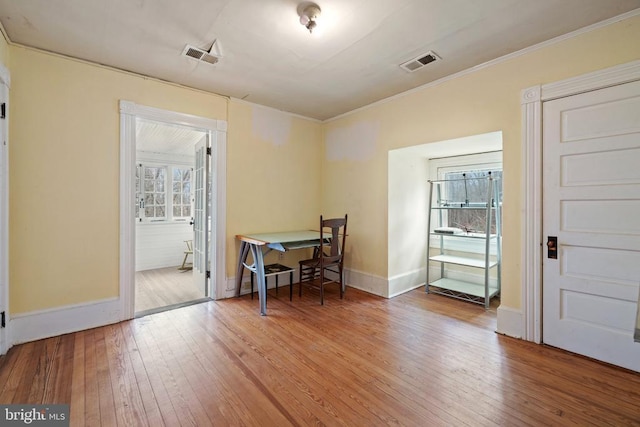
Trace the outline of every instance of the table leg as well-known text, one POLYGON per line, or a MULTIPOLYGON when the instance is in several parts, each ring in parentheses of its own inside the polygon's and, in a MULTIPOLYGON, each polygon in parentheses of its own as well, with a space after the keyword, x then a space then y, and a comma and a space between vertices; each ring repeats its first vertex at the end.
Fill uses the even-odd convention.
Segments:
POLYGON ((235 296, 238 297, 240 296, 244 266, 249 250, 249 243, 242 241, 240 243, 240 249, 236 277, 236 285, 235 296))
POLYGON ((260 314, 264 316, 266 313, 266 286, 264 264, 262 249, 259 245, 251 244, 250 243, 250 247, 254 261, 255 272, 257 280, 257 285, 259 297, 260 309, 260 314))

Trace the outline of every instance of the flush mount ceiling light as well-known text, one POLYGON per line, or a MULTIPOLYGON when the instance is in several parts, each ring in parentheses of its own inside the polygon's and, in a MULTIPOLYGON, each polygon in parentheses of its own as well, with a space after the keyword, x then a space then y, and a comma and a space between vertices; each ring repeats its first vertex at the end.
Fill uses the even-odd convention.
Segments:
POLYGON ((314 28, 316 28, 317 24, 317 20, 321 12, 320 8, 317 4, 313 3, 307 3, 309 4, 300 5, 298 9, 300 17, 300 23, 312 33, 314 28))

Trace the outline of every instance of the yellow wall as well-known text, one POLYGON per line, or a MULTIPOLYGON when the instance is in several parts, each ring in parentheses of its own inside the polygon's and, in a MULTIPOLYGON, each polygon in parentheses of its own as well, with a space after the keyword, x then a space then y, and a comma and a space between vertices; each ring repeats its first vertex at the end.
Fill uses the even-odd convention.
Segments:
POLYGON ((0 32, 0 64, 4 65, 7 69, 9 66, 9 47, 3 33, 0 32))
POLYGON ((12 315, 118 296, 119 208, 119 100, 228 121, 227 190, 227 276, 234 276, 237 251, 236 234, 284 229, 316 227, 319 212, 329 216, 349 213, 348 268, 373 276, 388 277, 388 150, 500 130, 503 134, 505 175, 503 305, 520 307, 520 195, 521 141, 520 90, 533 85, 550 82, 640 58, 640 17, 636 17, 538 50, 430 88, 426 88, 324 124, 242 102, 16 46, 5 47, 0 40, 0 59, 7 60, 11 75, 10 154, 10 305, 12 315))
MULTIPOLYGON (((321 123, 266 108, 117 71, 29 49, 13 46, 11 50, 12 59, 10 178, 10 302, 12 315, 119 296, 119 99, 125 99, 143 105, 228 121, 227 160, 227 276, 234 276, 238 249, 235 234, 316 226, 320 209, 321 123)), ((285 261, 294 262, 304 254, 287 254, 285 261)))
MULTIPOLYGON (((387 231, 388 175, 387 160, 389 150, 501 130, 503 134, 504 195, 503 305, 519 309, 521 294, 520 271, 521 227, 521 117, 520 90, 534 85, 547 83, 631 61, 640 58, 640 16, 624 21, 593 31, 451 80, 373 106, 326 123, 326 159, 323 174, 323 210, 348 210, 350 217, 349 231, 352 250, 349 268, 384 277, 388 276, 387 231), (342 155, 329 155, 337 142, 342 142, 342 155)), ((408 235, 400 233, 392 238, 403 239, 408 235)))
MULTIPOLYGON (((271 109, 232 99, 229 104, 229 115, 227 169, 227 231, 228 235, 227 254, 227 276, 234 277, 239 245, 234 237, 238 234, 313 228, 318 226, 321 203, 320 195, 322 158, 321 154, 322 142, 321 123, 297 117, 271 109)), ((285 261, 293 265, 297 260, 305 255, 303 250, 285 254, 285 261)), ((266 262, 275 262, 275 254, 269 254, 266 262)))
POLYGON ((10 49, 11 58, 10 171, 10 308, 12 315, 21 313, 109 298, 118 296, 119 276, 119 99, 125 99, 144 105, 212 118, 226 120, 227 100, 222 97, 161 82, 12 45, 10 49))

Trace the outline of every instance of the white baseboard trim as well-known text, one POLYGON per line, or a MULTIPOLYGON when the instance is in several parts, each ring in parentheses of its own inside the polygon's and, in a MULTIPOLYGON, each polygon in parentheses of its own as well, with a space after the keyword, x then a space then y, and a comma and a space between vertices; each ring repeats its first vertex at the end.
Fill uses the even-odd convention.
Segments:
POLYGON ((345 279, 347 286, 367 292, 382 297, 389 298, 389 283, 387 279, 382 277, 362 272, 355 270, 345 269, 345 279))
POLYGON ((521 310, 511 308, 500 305, 497 310, 497 327, 496 332, 501 334, 520 339, 523 337, 524 325, 524 317, 521 310))
POLYGON ((388 281, 388 297, 392 298, 425 285, 425 268, 419 269, 391 277, 388 281))
MULTIPOLYGON (((347 286, 380 296, 388 298, 388 281, 381 277, 353 270, 345 269, 345 282, 347 286)), ((226 286, 224 294, 224 298, 230 298, 235 296, 235 285, 236 281, 235 277, 228 277, 226 281, 226 286)), ((244 272, 240 294, 244 295, 250 292, 250 277, 248 272, 244 272)), ((289 276, 285 274, 280 276, 280 280, 279 285, 285 286, 289 285, 289 276)), ((275 279, 270 279, 268 283, 268 289, 275 288, 275 279)), ((294 274, 294 284, 299 282, 299 276, 297 270, 294 274)), ((399 293, 405 292, 411 289, 407 289, 399 293)))
POLYGON ((119 298, 112 298, 83 304, 58 307, 51 309, 13 315, 11 321, 12 344, 18 344, 93 328, 121 321, 121 310, 119 298))
MULTIPOLYGON (((345 269, 345 280, 348 287, 355 288, 376 295, 387 298, 392 298, 425 285, 425 272, 424 267, 410 272, 395 276, 389 279, 355 270, 349 269, 345 269)), ((449 271, 447 275, 456 279, 479 283, 483 283, 484 276, 460 271, 449 271)), ((235 277, 227 278, 224 298, 230 298, 235 296, 235 277)), ((250 286, 249 283, 250 277, 247 271, 243 276, 243 281, 240 294, 242 295, 249 293, 250 286)), ((280 275, 280 282, 285 286, 289 284, 289 279, 288 275, 280 275)), ((436 277, 440 273, 440 269, 436 267, 432 267, 431 272, 432 277, 436 277)), ((272 278, 267 285, 269 289, 275 287, 275 283, 272 278)), ((299 282, 297 270, 294 274, 294 283, 299 282)), ((491 284, 495 284, 496 278, 490 278, 491 284)))

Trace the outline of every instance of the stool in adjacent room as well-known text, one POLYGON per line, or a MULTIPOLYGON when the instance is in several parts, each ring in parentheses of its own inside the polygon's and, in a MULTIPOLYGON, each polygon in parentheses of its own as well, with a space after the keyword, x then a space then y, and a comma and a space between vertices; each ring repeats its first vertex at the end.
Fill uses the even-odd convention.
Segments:
MULTIPOLYGON (((284 265, 275 263, 273 264, 265 265, 265 288, 267 288, 268 280, 268 276, 275 276, 276 283, 275 281, 276 296, 278 292, 278 276, 281 274, 289 273, 290 281, 290 302, 292 299, 293 277, 293 273, 295 269, 284 265)), ((251 297, 253 300, 254 286, 254 277, 255 273, 251 271, 251 297)), ((265 302, 266 300, 266 293, 265 295, 265 302)))

